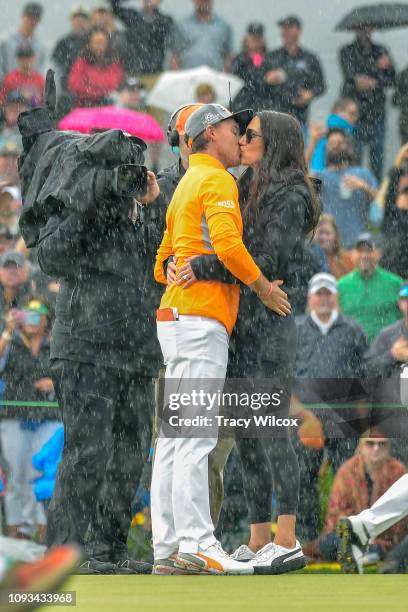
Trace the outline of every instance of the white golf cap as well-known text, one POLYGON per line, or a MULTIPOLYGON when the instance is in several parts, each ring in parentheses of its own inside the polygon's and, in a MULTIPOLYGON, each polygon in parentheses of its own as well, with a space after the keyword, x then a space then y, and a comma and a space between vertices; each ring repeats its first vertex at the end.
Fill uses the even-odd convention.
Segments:
POLYGON ((313 294, 317 293, 321 289, 325 289, 329 291, 334 294, 338 293, 337 287, 337 283, 336 278, 332 275, 328 273, 318 273, 311 278, 309 282, 308 293, 313 294))

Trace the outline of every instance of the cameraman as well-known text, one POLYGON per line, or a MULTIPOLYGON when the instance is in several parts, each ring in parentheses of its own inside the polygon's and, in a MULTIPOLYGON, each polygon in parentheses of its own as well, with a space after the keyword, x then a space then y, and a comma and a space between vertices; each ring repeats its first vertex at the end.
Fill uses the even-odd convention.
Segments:
MULTIPOLYGON (((87 557, 78 572, 85 574, 118 573, 150 573, 152 566, 129 559, 126 544, 131 515, 131 503, 146 459, 150 437, 153 390, 152 378, 145 371, 157 370, 159 364, 148 364, 142 354, 141 348, 147 340, 154 313, 146 310, 143 299, 143 281, 145 270, 143 233, 139 224, 134 221, 134 198, 119 196, 107 187, 105 191, 95 192, 96 212, 90 215, 72 211, 68 216, 63 208, 51 215, 39 238, 38 258, 41 269, 60 283, 51 344, 52 375, 65 426, 65 446, 49 511, 47 538, 48 546, 74 541, 86 547, 87 557)), ((150 189, 158 189, 154 179, 149 175, 150 189)))

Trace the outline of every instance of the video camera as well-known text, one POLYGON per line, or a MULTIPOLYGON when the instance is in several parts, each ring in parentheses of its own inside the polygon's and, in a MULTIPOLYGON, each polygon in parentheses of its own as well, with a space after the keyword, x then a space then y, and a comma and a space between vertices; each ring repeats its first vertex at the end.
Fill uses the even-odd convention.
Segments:
POLYGON ((147 167, 128 164, 124 164, 114 169, 113 178, 113 191, 119 195, 124 197, 145 195, 147 190, 147 167))
POLYGON ((95 197, 103 199, 104 195, 116 196, 119 198, 137 198, 145 195, 147 188, 147 168, 139 164, 122 164, 112 168, 100 169, 96 178, 95 197))
POLYGON ((74 212, 89 217, 98 217, 109 223, 116 223, 119 217, 126 219, 133 204, 133 198, 143 196, 147 190, 147 169, 144 164, 145 141, 120 130, 109 130, 88 135, 56 130, 56 91, 53 70, 48 70, 46 79, 44 107, 38 107, 19 114, 18 125, 23 140, 23 153, 19 160, 19 165, 23 202, 23 212, 20 218, 20 228, 27 246, 31 248, 37 245, 41 231, 55 211, 67 215, 74 212))

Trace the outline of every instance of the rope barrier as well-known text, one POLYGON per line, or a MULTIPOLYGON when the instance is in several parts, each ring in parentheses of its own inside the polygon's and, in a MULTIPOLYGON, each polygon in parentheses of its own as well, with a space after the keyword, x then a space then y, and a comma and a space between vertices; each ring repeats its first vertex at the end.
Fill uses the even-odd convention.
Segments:
MULTIPOLYGON (((19 407, 37 407, 58 408, 58 402, 54 401, 32 401, 28 402, 22 401, 0 400, 0 406, 19 407)), ((334 403, 329 405, 326 403, 304 404, 305 408, 309 409, 324 410, 329 410, 345 408, 352 408, 353 402, 348 403, 334 403)), ((394 408, 407 409, 406 407, 398 403, 384 403, 382 404, 377 404, 368 407, 372 408, 394 408)))
POLYGON ((42 407, 53 408, 58 407, 58 403, 53 401, 33 401, 29 402, 19 401, 8 401, 10 400, 4 401, 0 401, 0 406, 8 407, 6 406, 15 407, 42 407))

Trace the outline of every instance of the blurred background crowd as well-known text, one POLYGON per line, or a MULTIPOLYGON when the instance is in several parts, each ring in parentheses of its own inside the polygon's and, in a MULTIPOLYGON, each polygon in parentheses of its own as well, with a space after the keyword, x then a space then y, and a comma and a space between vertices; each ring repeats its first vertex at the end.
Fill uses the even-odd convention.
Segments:
MULTIPOLYGON (((61 127, 87 132, 97 129, 103 108, 138 112, 144 132, 137 132, 149 142, 149 166, 156 171, 168 163, 172 154, 164 139, 169 114, 182 104, 196 101, 229 103, 227 82, 231 82, 232 108, 270 109, 293 113, 302 124, 310 173, 320 180, 323 214, 304 261, 304 290, 293 305, 298 325, 297 385, 292 408, 303 419, 296 445, 302 471, 299 531, 307 553, 317 559, 336 559, 335 526, 340 515, 355 514, 372 504, 406 469, 408 445, 403 433, 393 438, 381 424, 393 410, 400 410, 399 377, 408 356, 408 68, 395 66, 392 49, 376 43, 374 28, 352 28, 349 43, 337 49, 342 81, 334 85, 319 56, 319 39, 313 48, 303 46, 303 13, 293 14, 246 15, 244 38, 235 47, 232 24, 218 14, 219 3, 208 0, 185 2, 185 15, 180 20, 162 10, 160 0, 145 0, 139 3, 111 0, 81 6, 72 4, 65 34, 52 46, 38 33, 47 5, 26 3, 17 22, 9 22, 0 47, 0 385, 3 404, 0 408, 0 497, 3 501, 3 529, 9 536, 44 540, 46 509, 59 456, 58 443, 47 466, 43 455, 32 458, 55 433, 61 439, 61 425, 49 371, 49 336, 58 284, 39 270, 35 252, 28 252, 19 236, 18 220, 22 205, 17 166, 21 143, 16 123, 18 114, 42 103, 46 69, 51 66, 56 70, 59 88, 58 117, 61 127), (311 385, 306 381, 349 380, 361 377, 376 379, 375 399, 389 410, 374 432, 334 439, 317 404, 331 401, 329 385, 311 385), (399 142, 394 142, 395 159, 390 161, 385 146, 390 129, 387 114, 390 101, 398 111, 399 142), (314 101, 330 90, 332 101, 316 121, 311 119, 314 101), (277 23, 280 38, 270 45, 266 34, 267 22, 277 23), (93 115, 80 115, 84 109, 92 109, 93 115)), ((233 452, 226 469, 224 506, 218 530, 231 549, 241 542, 247 514, 237 456, 233 452)), ((401 569, 408 560, 408 524, 400 523, 371 547, 369 561, 388 560, 384 567, 401 569)), ((132 541, 139 558, 149 531, 147 486, 136 494, 132 541)), ((365 412, 369 397, 351 398, 346 408, 365 412)))

